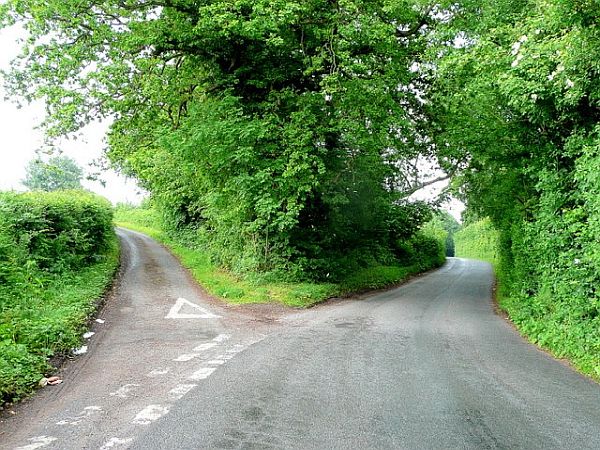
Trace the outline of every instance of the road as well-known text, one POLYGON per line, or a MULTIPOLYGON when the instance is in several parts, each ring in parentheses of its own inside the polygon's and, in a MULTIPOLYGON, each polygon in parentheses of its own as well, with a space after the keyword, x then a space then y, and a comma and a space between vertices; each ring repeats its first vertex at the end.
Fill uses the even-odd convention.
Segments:
POLYGON ((95 323, 88 351, 62 368, 63 385, 47 387, 15 409, 17 414, 0 424, 1 449, 251 449, 494 449, 600 449, 600 386, 525 342, 503 319, 494 313, 491 298, 492 274, 488 264, 453 258, 441 269, 396 289, 353 300, 335 300, 303 312, 275 306, 231 307, 207 298, 166 250, 142 234, 120 230, 125 255, 121 280, 99 316, 105 323, 95 323))

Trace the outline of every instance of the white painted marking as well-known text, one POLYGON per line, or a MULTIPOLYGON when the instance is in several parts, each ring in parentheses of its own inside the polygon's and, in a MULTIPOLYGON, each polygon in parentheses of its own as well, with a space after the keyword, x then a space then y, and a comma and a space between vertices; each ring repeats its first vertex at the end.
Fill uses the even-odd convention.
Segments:
POLYGON ((220 334, 214 338, 213 341, 216 342, 220 343, 230 339, 231 336, 227 334, 220 334))
POLYGON ((86 339, 88 339, 92 337, 95 333, 90 331, 91 332, 87 332, 83 334, 83 338, 86 339))
POLYGON ((133 421, 134 424, 146 425, 161 418, 169 412, 169 407, 165 407, 160 405, 149 405, 137 414, 133 421))
POLYGON ((217 344, 212 342, 208 342, 210 343, 205 343, 198 346, 193 349, 194 352, 201 352, 207 350, 208 350, 217 346, 217 344))
POLYGON ((167 319, 214 319, 222 317, 212 313, 206 309, 183 298, 178 298, 176 302, 165 317, 167 319), (180 313, 181 309, 186 305, 190 307, 201 312, 199 313, 180 313))
POLYGON ((169 392, 169 394, 173 399, 178 400, 180 399, 188 393, 198 385, 195 384, 179 384, 169 392))
POLYGON ((98 406, 89 406, 85 408, 79 416, 70 418, 67 420, 62 420, 56 423, 56 425, 77 425, 81 423, 84 419, 91 416, 97 412, 102 411, 102 408, 98 406))
POLYGON ((100 324, 104 324, 105 322, 105 320, 103 319, 96 319, 95 321, 100 324))
POLYGON ((86 353, 88 349, 88 346, 86 345, 83 346, 77 349, 73 349, 72 351, 73 355, 81 355, 86 353))
POLYGON ((233 348, 226 350, 226 353, 232 354, 236 354, 241 352, 245 349, 241 348, 233 348))
POLYGON ((118 389, 117 391, 110 393, 110 396, 114 396, 122 398, 127 398, 130 392, 135 389, 135 388, 141 386, 138 384, 126 384, 118 389))
POLYGON ((100 449, 101 450, 106 450, 119 446, 125 445, 131 443, 133 440, 133 438, 127 438, 123 439, 117 438, 112 438, 104 444, 100 449))
POLYGON ((190 354, 185 354, 181 355, 173 360, 173 361, 180 362, 186 362, 191 360, 199 356, 197 353, 194 353, 190 354))
POLYGON ((202 380, 207 378, 217 369, 215 368, 202 368, 192 374, 189 378, 191 380, 202 380))
POLYGON ((48 445, 57 440, 57 438, 48 436, 41 436, 27 439, 32 442, 31 444, 19 447, 14 450, 34 450, 48 445))
POLYGON ((226 361, 222 359, 214 359, 216 360, 211 360, 207 362, 207 364, 212 365, 221 365, 225 364, 226 361))
POLYGON ((165 375, 170 372, 171 369, 167 367, 168 368, 160 369, 155 369, 148 373, 147 376, 151 378, 157 377, 160 376, 165 375))

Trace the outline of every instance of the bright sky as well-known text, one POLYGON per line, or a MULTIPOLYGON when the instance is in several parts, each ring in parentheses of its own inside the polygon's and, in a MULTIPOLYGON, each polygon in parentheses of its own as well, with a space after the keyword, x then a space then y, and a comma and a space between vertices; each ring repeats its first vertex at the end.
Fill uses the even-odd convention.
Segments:
MULTIPOLYGON (((18 108, 11 100, 3 99, 6 95, 0 83, 0 190, 25 190, 20 182, 25 176, 25 165, 36 156, 35 151, 41 147, 43 142, 43 133, 35 127, 44 119, 44 105, 40 102, 18 108)), ((86 127, 82 134, 83 138, 76 141, 61 141, 60 148, 64 154, 76 160, 86 173, 96 173, 97 169, 89 166, 93 161, 101 157, 106 124, 96 123, 86 127)), ((120 202, 139 203, 144 196, 133 180, 127 179, 113 171, 102 172, 101 178, 107 183, 104 188, 100 182, 82 181, 85 187, 107 198, 114 203, 120 202)), ((20 51, 18 39, 24 35, 17 27, 0 30, 0 68, 4 69, 8 68, 9 63, 20 51)))

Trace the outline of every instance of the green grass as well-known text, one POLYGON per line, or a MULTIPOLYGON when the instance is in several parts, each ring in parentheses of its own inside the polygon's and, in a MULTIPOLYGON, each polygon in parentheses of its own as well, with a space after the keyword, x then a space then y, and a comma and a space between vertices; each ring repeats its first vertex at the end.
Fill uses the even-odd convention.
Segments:
POLYGON ((208 293, 230 304, 277 303, 296 308, 307 308, 333 297, 345 296, 357 292, 388 287, 401 283, 413 275, 422 271, 418 266, 404 267, 395 267, 381 266, 360 270, 339 283, 283 282, 264 281, 257 277, 255 281, 249 277, 245 279, 223 270, 212 264, 208 255, 201 250, 188 248, 167 235, 158 225, 150 224, 160 224, 160 219, 153 210, 130 208, 118 208, 115 215, 115 225, 146 234, 167 246, 208 293))
POLYGON ((10 289, 0 290, 0 402, 15 401, 29 395, 40 379, 52 371, 47 358, 67 353, 82 344, 82 335, 85 331, 88 322, 96 310, 98 301, 111 283, 119 262, 119 249, 116 238, 113 237, 109 250, 94 264, 74 272, 68 272, 52 275, 46 273, 41 285, 29 285, 18 292, 10 289))

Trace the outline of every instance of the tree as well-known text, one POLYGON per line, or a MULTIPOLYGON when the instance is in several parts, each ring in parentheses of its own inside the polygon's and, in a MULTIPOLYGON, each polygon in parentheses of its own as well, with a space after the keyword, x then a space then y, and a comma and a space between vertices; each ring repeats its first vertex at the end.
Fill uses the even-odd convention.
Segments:
POLYGON ((34 159, 29 162, 26 168, 26 177, 21 183, 31 190, 35 190, 52 191, 70 189, 82 189, 81 180, 83 176, 83 171, 72 158, 65 156, 53 156, 46 163, 39 157, 34 159))
POLYGON ((4 5, 4 24, 20 20, 32 35, 27 50, 8 79, 10 87, 27 98, 44 97, 49 107, 48 131, 51 135, 74 131, 95 115, 115 118, 109 137, 109 158, 127 172, 136 176, 153 194, 174 225, 196 227, 221 264, 235 268, 297 267, 315 274, 331 273, 332 261, 354 251, 357 258, 392 260, 397 238, 412 235, 428 216, 423 205, 408 205, 404 191, 410 191, 405 162, 432 150, 418 130, 423 117, 421 95, 425 79, 411 67, 427 46, 426 32, 436 16, 422 0, 343 1, 339 0, 268 1, 228 0, 198 2, 190 0, 74 2, 21 0, 4 5))

